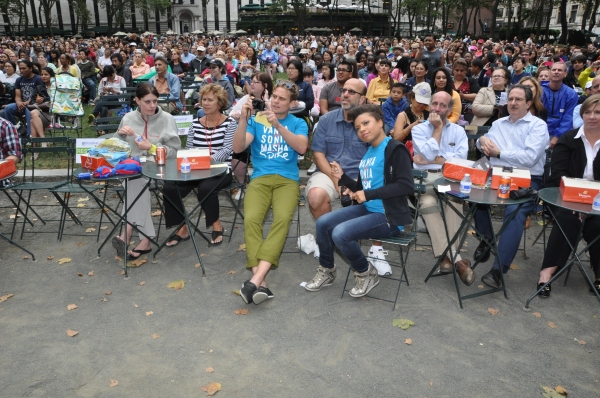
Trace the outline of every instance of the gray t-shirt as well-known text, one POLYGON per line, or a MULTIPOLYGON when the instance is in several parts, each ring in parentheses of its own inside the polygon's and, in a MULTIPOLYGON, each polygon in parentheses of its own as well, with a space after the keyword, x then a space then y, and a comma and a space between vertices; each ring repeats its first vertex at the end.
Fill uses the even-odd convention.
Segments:
POLYGON ((422 59, 429 67, 428 71, 427 78, 431 80, 433 78, 433 74, 436 69, 441 66, 441 51, 438 49, 430 53, 425 47, 422 52, 422 59))
POLYGON ((326 99, 328 103, 328 111, 336 110, 341 108, 341 104, 342 88, 338 85, 337 81, 335 82, 331 82, 325 85, 321 90, 319 100, 326 99))

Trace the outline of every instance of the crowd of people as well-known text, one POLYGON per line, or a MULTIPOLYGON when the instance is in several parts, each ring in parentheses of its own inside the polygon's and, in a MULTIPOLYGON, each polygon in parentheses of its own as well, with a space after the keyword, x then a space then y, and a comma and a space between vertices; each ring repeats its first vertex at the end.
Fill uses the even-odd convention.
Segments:
MULTIPOLYGON (((338 248, 353 268, 356 282, 349 295, 362 298, 392 271, 381 243, 375 240, 366 258, 357 241, 398 235, 412 222, 411 207, 418 207, 431 237, 434 257, 439 258, 448 246, 444 222, 453 236, 462 218, 448 207, 444 221, 433 185, 446 161, 470 155, 464 125, 489 126, 489 131, 472 146, 478 157, 488 157, 492 165, 529 169, 533 188, 558 186, 561 176, 600 180, 600 161, 596 161, 600 142, 600 51, 594 43, 586 46, 537 44, 532 36, 526 40, 498 41, 482 38, 438 38, 431 34, 411 40, 351 36, 295 36, 255 35, 229 38, 184 36, 131 36, 127 38, 0 40, 1 159, 20 159, 20 146, 14 125, 23 119, 31 137, 43 137, 48 118, 49 91, 56 73, 70 73, 86 87, 81 99, 94 107, 87 122, 109 112, 96 101, 99 96, 122 93, 125 87, 136 87, 134 110, 125 115, 115 136, 130 143, 133 155, 155 155, 157 147, 165 147, 167 159, 172 159, 181 146, 173 116, 187 111, 187 94, 180 86, 188 76, 201 83, 191 98, 198 113, 188 133, 186 148, 208 148, 213 159, 229 165, 227 176, 165 187, 167 228, 180 225, 182 204, 176 191, 186 195, 196 188, 199 201, 212 191, 203 204, 207 227, 212 228, 211 244, 222 244, 224 230, 219 220, 218 190, 235 180, 244 183, 250 161, 254 169, 244 199, 244 233, 248 268, 253 275, 242 284, 241 295, 244 302, 259 304, 274 297, 265 280, 269 270, 277 268, 289 226, 300 196, 298 157, 313 151, 306 196, 315 225, 319 256, 316 276, 305 286, 312 293, 335 282, 334 247, 338 248), (427 170, 426 193, 415 203, 412 169, 427 170), (267 237, 263 239, 263 221, 272 207, 274 220, 267 237), (334 211, 334 202, 340 200, 344 208, 334 211), (549 152, 553 154, 550 168, 545 165, 549 152)), ((533 197, 525 206, 507 206, 505 218, 517 213, 499 238, 498 253, 490 270, 480 278, 485 285, 499 287, 515 256, 529 215, 538 205, 533 197)), ((125 254, 123 240, 131 239, 131 227, 112 239, 118 254, 133 259, 150 251, 150 240, 154 237, 149 194, 138 199, 128 217, 141 232, 139 245, 125 254)), ((537 286, 542 287, 569 258, 568 243, 556 227, 551 232, 537 286)), ((472 256, 479 262, 489 261, 492 230, 486 207, 480 205, 474 218, 480 243, 472 256)), ((453 246, 451 255, 440 260, 440 271, 455 270, 467 286, 477 278, 469 260, 453 246)), ((557 217, 573 244, 583 217, 559 210, 557 217)), ((589 249, 595 280, 591 290, 600 291, 600 242, 589 249)), ((588 241, 600 233, 600 219, 593 215, 586 220, 583 238, 588 241)), ((189 239, 190 231, 183 225, 166 245, 172 248, 189 239)), ((129 184, 130 197, 136 197, 144 182, 129 184)), ((547 285, 539 296, 549 298, 552 286, 547 285)))

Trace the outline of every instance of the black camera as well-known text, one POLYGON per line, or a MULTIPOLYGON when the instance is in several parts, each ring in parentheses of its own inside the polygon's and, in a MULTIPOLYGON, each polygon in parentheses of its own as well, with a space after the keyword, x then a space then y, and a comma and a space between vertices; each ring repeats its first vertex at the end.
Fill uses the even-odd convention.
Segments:
POLYGON ((252 106, 254 110, 258 112, 263 111, 266 109, 265 105, 265 101, 258 99, 252 99, 252 106))
POLYGON ((350 206, 354 204, 354 202, 349 194, 342 194, 345 192, 346 188, 347 187, 341 186, 340 189, 340 199, 342 207, 346 207, 350 206))

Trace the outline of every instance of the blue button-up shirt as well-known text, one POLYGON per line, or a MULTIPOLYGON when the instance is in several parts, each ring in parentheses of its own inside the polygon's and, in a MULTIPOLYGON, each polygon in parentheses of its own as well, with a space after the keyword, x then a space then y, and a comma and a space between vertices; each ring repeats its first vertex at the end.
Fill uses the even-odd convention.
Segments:
POLYGON ((414 164, 413 167, 420 170, 429 169, 440 169, 442 165, 433 163, 437 155, 443 157, 447 160, 449 160, 455 157, 462 159, 466 159, 468 155, 468 140, 464 128, 456 124, 449 122, 446 118, 446 125, 443 127, 440 142, 433 138, 434 127, 428 120, 413 127, 411 131, 413 144, 414 153, 420 155, 425 159, 431 162, 431 164, 423 165, 414 164))
POLYGON ((342 168, 345 174, 354 179, 358 178, 359 164, 367 150, 367 143, 360 141, 352 123, 345 121, 342 108, 329 112, 321 117, 314 133, 311 149, 315 152, 319 152, 324 154, 328 162, 336 161, 342 168))
MULTIPOLYGON (((501 118, 494 122, 485 137, 490 138, 501 151, 500 159, 495 158, 491 158, 490 162, 492 166, 507 166, 530 170, 531 176, 539 176, 543 175, 546 158, 545 150, 549 147, 549 138, 548 129, 546 123, 542 120, 528 112, 525 116, 514 123, 510 122, 509 117, 501 118)), ((479 139, 476 146, 481 149, 479 139)))

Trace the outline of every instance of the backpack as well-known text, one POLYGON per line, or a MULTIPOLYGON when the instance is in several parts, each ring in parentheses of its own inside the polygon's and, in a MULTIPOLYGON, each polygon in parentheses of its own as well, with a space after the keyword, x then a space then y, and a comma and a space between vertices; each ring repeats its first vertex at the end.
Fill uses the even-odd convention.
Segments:
POLYGON ((51 103, 50 110, 51 114, 57 114, 73 116, 80 116, 84 115, 84 110, 82 106, 82 84, 80 80, 67 72, 63 72, 56 75, 54 83, 51 87, 50 92, 51 103))

